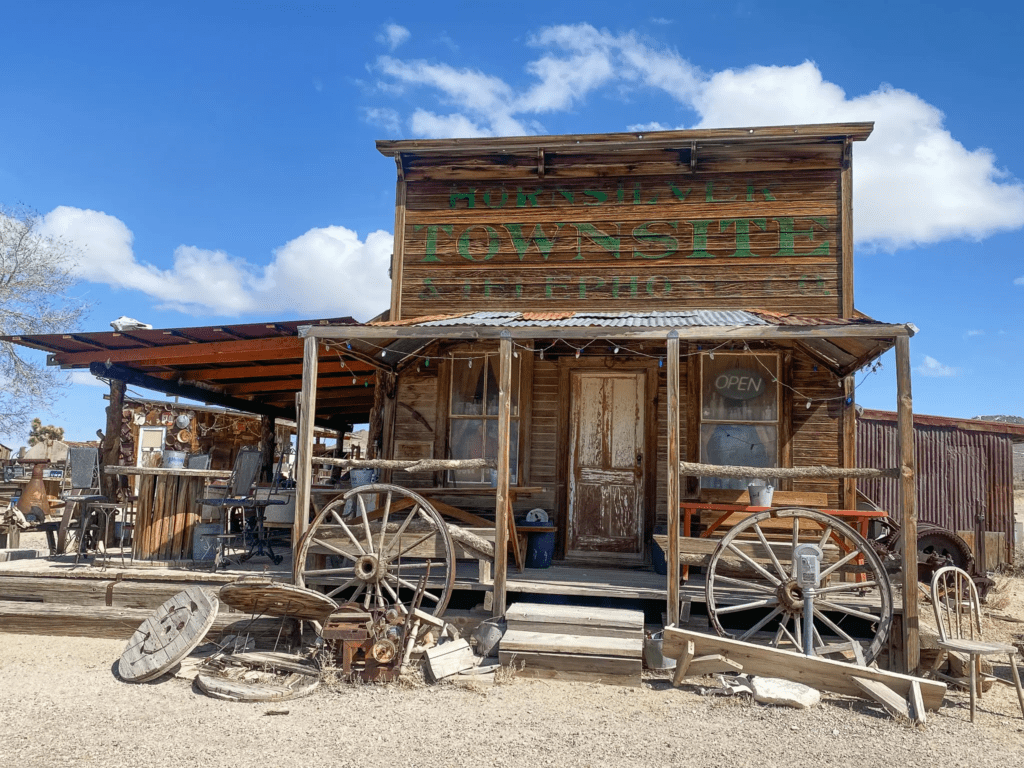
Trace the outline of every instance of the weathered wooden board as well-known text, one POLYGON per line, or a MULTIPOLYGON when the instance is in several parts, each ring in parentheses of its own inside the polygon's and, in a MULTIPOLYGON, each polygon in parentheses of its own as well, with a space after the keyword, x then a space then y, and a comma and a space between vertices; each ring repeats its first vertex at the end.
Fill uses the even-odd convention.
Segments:
POLYGON ((555 654, 593 655, 629 658, 641 658, 643 646, 643 638, 632 638, 562 634, 509 629, 503 636, 500 643, 501 650, 511 652, 527 652, 555 654))
MULTIPOLYGON (((130 638, 140 624, 152 615, 153 608, 125 608, 100 604, 84 605, 11 601, 0 601, 0 630, 12 633, 124 639, 130 638)), ((261 641, 272 643, 278 638, 290 640, 297 636, 297 622, 291 619, 259 619, 252 621, 241 614, 219 611, 208 632, 206 638, 215 639, 231 634, 245 633, 261 641)))
MULTIPOLYGON (((309 695, 320 685, 319 674, 315 667, 305 671, 292 671, 287 674, 275 674, 281 666, 272 659, 265 659, 259 662, 259 671, 254 671, 251 664, 244 664, 215 672, 202 670, 195 678, 196 684, 203 692, 214 698, 232 701, 264 702, 288 700, 309 695)), ((239 654, 227 660, 236 660, 250 654, 239 654)))
POLYGON ((946 688, 945 684, 935 681, 800 654, 767 646, 762 646, 718 636, 667 627, 663 639, 663 653, 666 658, 677 658, 685 652, 687 642, 692 642, 696 656, 718 654, 740 663, 747 674, 782 677, 820 689, 858 697, 863 695, 862 688, 853 681, 855 677, 878 682, 887 686, 905 699, 910 696, 912 682, 917 681, 920 686, 922 699, 927 709, 936 710, 941 706, 946 688))
MULTIPOLYGON (((498 177, 461 182, 406 181, 406 203, 402 239, 401 304, 403 317, 450 311, 521 308, 525 300, 549 309, 614 309, 699 306, 756 306, 777 310, 836 315, 840 310, 839 168, 771 173, 744 172, 742 178, 701 166, 712 173, 634 177, 653 160, 640 151, 627 177, 594 180, 555 178, 509 186, 498 177)), ((585 164, 564 171, 586 176, 585 164)))
POLYGON ((516 668, 518 673, 527 676, 535 676, 556 677, 552 675, 537 675, 538 670, 562 673, 583 673, 591 677, 576 677, 571 679, 604 680, 604 676, 621 677, 635 676, 635 684, 639 684, 642 670, 642 660, 629 658, 583 654, 579 655, 562 653, 516 652, 502 650, 498 652, 501 665, 516 668))
POLYGON ((219 593, 220 600, 237 610, 257 616, 261 615, 293 618, 323 622, 338 606, 337 602, 323 594, 312 590, 259 577, 248 577, 222 587, 219 593))
POLYGON ((118 666, 118 673, 122 679, 131 682, 143 682, 155 678, 168 671, 202 641, 217 615, 218 601, 210 597, 200 588, 194 587, 181 592, 166 602, 141 624, 129 640, 118 666))
POLYGON ((643 612, 630 610, 516 602, 507 609, 505 617, 509 629, 560 634, 630 638, 642 638, 644 626, 643 612))

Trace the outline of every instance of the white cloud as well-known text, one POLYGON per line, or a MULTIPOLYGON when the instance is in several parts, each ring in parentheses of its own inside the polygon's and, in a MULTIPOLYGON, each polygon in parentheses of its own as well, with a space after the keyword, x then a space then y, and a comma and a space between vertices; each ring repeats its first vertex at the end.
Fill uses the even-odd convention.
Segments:
POLYGON ((94 376, 86 370, 71 370, 69 378, 72 385, 107 388, 107 384, 94 376))
POLYGON ((383 32, 376 37, 377 41, 388 45, 390 50, 394 50, 410 38, 411 34, 408 29, 400 25, 391 23, 385 26, 383 32))
POLYGON ((985 332, 982 330, 969 330, 963 335, 967 338, 969 338, 984 335, 985 332))
POLYGON ((1013 284, 1016 285, 1024 285, 1024 276, 1023 276, 1016 278, 1013 280, 1013 284))
MULTIPOLYGON (((421 101, 408 121, 413 134, 435 138, 492 135, 516 135, 544 131, 531 115, 576 110, 593 94, 627 97, 653 90, 664 93, 698 117, 694 127, 704 128, 834 122, 874 121, 873 136, 854 147, 855 236, 859 245, 889 250, 953 239, 979 240, 995 233, 1024 227, 1024 185, 1001 168, 990 149, 968 149, 945 129, 943 112, 911 92, 885 84, 866 94, 849 96, 838 84, 828 82, 812 61, 793 66, 757 66, 706 73, 671 48, 653 43, 634 32, 616 34, 585 24, 544 27, 527 42, 540 53, 524 67, 530 81, 518 88, 486 72, 436 63, 380 57, 375 68, 383 75, 380 88, 393 92, 419 88, 432 89, 445 110, 440 114, 421 101)), ((629 131, 665 130, 667 124, 660 120, 630 124, 629 131)))
POLYGON ((647 132, 671 130, 671 127, 665 125, 657 121, 651 121, 653 122, 646 123, 632 124, 627 126, 626 130, 630 132, 647 132))
POLYGON ((79 247, 84 255, 77 270, 82 279, 119 288, 137 290, 153 298, 158 308, 170 308, 189 314, 208 314, 234 316, 255 313, 296 313, 302 316, 350 315, 364 321, 386 308, 390 301, 390 282, 387 277, 394 237, 385 231, 375 231, 361 241, 357 233, 339 225, 312 229, 276 249, 269 265, 262 267, 223 252, 183 244, 174 250, 172 267, 166 270, 137 260, 132 248, 133 234, 121 220, 101 212, 60 206, 43 218, 47 233, 59 236, 79 247))
POLYGON ((955 376, 959 373, 958 369, 943 364, 934 358, 926 355, 922 364, 915 369, 919 373, 924 376, 931 377, 950 377, 955 376))
POLYGON ((393 136, 397 136, 400 131, 400 115, 396 110, 388 108, 365 108, 363 112, 366 122, 383 129, 393 136))
POLYGON ((653 23, 659 25, 669 25, 673 23, 673 20, 667 18, 661 17, 654 17, 649 20, 653 23))

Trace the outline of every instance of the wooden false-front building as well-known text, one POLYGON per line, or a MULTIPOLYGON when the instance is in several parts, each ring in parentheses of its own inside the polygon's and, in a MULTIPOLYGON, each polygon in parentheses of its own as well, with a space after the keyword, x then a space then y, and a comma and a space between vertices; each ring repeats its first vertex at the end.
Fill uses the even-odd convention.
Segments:
MULTIPOLYGON (((896 345, 901 373, 900 410, 910 409, 907 345, 913 326, 881 324, 854 310, 852 160, 854 143, 868 139, 872 123, 646 133, 378 142, 378 150, 396 162, 398 186, 389 319, 355 327, 314 327, 307 333, 307 376, 315 376, 316 346, 321 343, 361 350, 383 367, 370 437, 372 454, 395 459, 485 457, 498 460, 496 472, 485 469, 394 475, 400 485, 450 489, 449 504, 490 506, 512 500, 518 513, 540 506, 558 529, 555 559, 568 564, 628 569, 649 565, 654 527, 677 531, 679 501, 747 484, 736 479, 679 476, 679 461, 761 467, 770 479, 772 467, 856 467, 853 374, 896 345)), ((780 489, 816 494, 831 508, 855 507, 855 481, 848 478, 779 480, 780 489)), ((494 585, 495 613, 503 611, 506 552, 496 546, 494 585)), ((669 568, 669 618, 677 612, 678 571, 669 568)), ((904 482, 913 483, 912 458, 904 454, 904 482)), ((508 535, 498 514, 497 537, 508 535)))

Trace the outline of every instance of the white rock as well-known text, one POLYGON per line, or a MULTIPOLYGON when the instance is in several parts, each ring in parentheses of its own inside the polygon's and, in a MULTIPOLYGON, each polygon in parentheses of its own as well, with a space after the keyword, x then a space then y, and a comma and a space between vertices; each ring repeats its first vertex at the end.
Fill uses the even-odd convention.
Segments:
POLYGON ((783 679, 759 677, 752 677, 751 682, 754 693, 754 700, 760 703, 787 706, 800 709, 810 708, 820 703, 821 696, 819 691, 806 685, 783 679))

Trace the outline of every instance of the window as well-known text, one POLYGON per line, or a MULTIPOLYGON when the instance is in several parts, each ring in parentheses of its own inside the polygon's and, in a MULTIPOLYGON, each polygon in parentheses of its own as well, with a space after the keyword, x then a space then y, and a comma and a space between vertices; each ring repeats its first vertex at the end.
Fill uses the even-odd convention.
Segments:
MULTIPOLYGON (((779 388, 778 383, 779 359, 777 354, 705 353, 702 358, 700 453, 702 462, 709 464, 760 467, 778 467, 779 405, 779 388)), ((702 477, 702 487, 746 489, 747 481, 742 479, 702 477)))
MULTIPOLYGON (((467 352, 453 354, 451 361, 451 395, 449 403, 449 448, 451 459, 483 458, 496 459, 498 452, 499 357, 497 353, 473 353, 472 359, 467 352)), ((510 443, 510 483, 518 483, 518 469, 520 418, 520 357, 512 357, 510 443)), ((454 470, 449 473, 449 480, 459 483, 477 483, 491 485, 494 480, 490 468, 454 470)))

